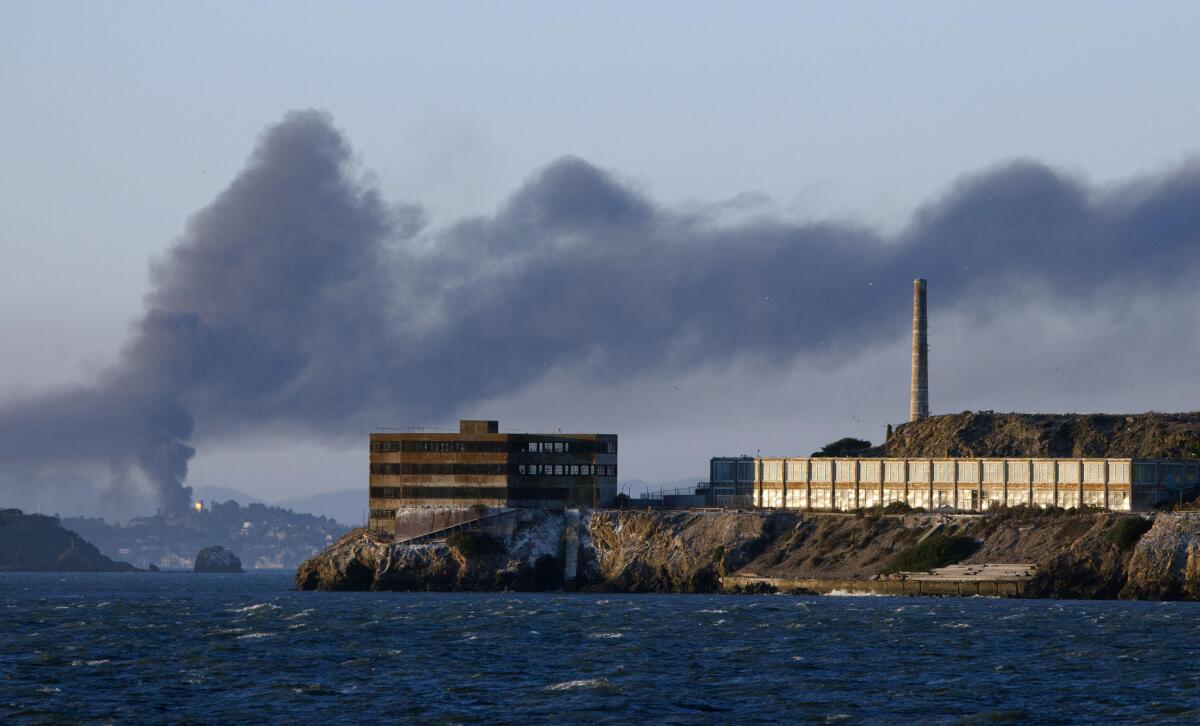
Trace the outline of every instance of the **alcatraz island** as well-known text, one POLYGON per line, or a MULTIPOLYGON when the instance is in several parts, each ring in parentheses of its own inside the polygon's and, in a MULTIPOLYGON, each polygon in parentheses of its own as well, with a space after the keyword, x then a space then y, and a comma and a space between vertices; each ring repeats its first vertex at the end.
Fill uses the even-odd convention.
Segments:
POLYGON ((497 420, 463 420, 457 431, 380 431, 370 435, 368 525, 353 530, 296 570, 299 590, 572 590, 610 592, 865 592, 885 594, 1087 598, 1200 599, 1200 508, 1195 503, 1200 476, 1200 414, 1037 414, 978 412, 933 416, 929 413, 927 283, 914 280, 910 421, 890 430, 883 445, 843 438, 808 456, 710 458, 709 479, 693 487, 634 498, 617 492, 618 436, 611 434, 540 434, 501 432, 497 420))

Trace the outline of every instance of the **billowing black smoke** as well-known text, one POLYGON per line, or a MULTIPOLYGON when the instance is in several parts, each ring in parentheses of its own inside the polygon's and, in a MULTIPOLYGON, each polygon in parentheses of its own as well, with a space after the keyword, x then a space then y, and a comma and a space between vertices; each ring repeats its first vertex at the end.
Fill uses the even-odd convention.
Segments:
POLYGON ((596 382, 610 383, 669 366, 676 370, 748 357, 783 366, 802 356, 852 356, 871 343, 905 334, 912 277, 930 278, 930 304, 987 317, 1015 296, 1042 295, 1060 305, 1118 304, 1146 287, 1163 291, 1188 285, 1200 268, 1200 167, 1190 166, 1114 188, 1098 189, 1032 161, 1015 162, 963 179, 944 197, 920 209, 904 232, 888 237, 851 225, 728 220, 719 207, 709 213, 666 210, 580 159, 561 158, 538 173, 492 216, 463 220, 439 231, 424 232, 420 208, 386 203, 356 165, 351 151, 326 114, 300 111, 267 130, 244 170, 213 203, 196 214, 154 275, 145 315, 117 363, 94 383, 18 401, 0 409, 0 460, 25 469, 63 463, 106 465, 119 474, 136 468, 156 484, 164 505, 186 507, 191 493, 183 484, 192 450, 187 441, 225 439, 253 429, 337 436, 379 421, 443 419, 457 407, 532 384, 554 366, 576 365, 596 382))

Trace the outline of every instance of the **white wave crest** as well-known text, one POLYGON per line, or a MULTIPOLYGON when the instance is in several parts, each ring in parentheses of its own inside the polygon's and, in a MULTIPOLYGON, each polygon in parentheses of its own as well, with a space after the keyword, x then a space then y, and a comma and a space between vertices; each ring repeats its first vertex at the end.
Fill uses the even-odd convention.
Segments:
POLYGON ((564 691, 594 689, 610 689, 614 687, 607 679, 601 678, 571 680, 547 686, 545 690, 554 691, 564 691))
POLYGON ((825 594, 825 596, 840 597, 893 597, 882 593, 856 592, 845 590, 833 590, 825 594))
POLYGON ((243 613, 252 612, 264 609, 271 609, 276 610, 280 609, 280 606, 269 603, 258 603, 235 609, 230 612, 243 613))

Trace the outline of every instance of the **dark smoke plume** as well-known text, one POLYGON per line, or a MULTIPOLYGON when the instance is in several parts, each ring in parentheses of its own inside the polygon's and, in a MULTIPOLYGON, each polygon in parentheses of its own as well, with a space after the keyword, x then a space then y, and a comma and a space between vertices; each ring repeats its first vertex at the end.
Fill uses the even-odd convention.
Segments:
POLYGON ((27 469, 60 464, 104 464, 119 474, 136 468, 155 483, 166 506, 187 506, 191 492, 183 486, 193 439, 216 440, 255 430, 290 431, 337 437, 379 421, 440 419, 465 404, 531 385, 555 366, 577 366, 599 384, 660 370, 719 364, 746 357, 784 366, 801 357, 854 356, 871 344, 905 335, 912 277, 930 279, 930 304, 988 317, 1016 296, 1039 295, 1060 306, 1119 304, 1146 289, 1182 289, 1200 269, 1200 167, 1193 165, 1103 190, 1032 161, 1015 161, 960 180, 944 197, 918 210, 903 233, 887 236, 849 224, 727 220, 718 206, 711 213, 668 210, 576 157, 559 159, 536 174, 491 216, 466 219, 440 231, 424 232, 420 208, 386 203, 357 167, 349 147, 326 114, 300 111, 267 130, 243 171, 213 203, 195 215, 165 259, 155 266, 145 314, 116 364, 94 383, 10 403, 0 410, 0 462, 27 469))

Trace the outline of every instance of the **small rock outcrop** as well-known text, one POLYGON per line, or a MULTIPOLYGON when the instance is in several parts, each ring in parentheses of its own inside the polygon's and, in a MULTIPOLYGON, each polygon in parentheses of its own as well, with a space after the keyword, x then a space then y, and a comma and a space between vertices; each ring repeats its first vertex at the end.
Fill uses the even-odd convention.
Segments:
POLYGON ((26 514, 16 509, 2 509, 0 513, 0 571, 17 572, 28 571, 81 572, 137 572, 137 568, 127 563, 115 561, 100 553, 98 549, 74 532, 63 528, 57 518, 38 514, 26 514))
POLYGON ((193 571, 199 573, 243 573, 242 563, 236 555, 222 546, 211 546, 200 550, 195 557, 193 571))

